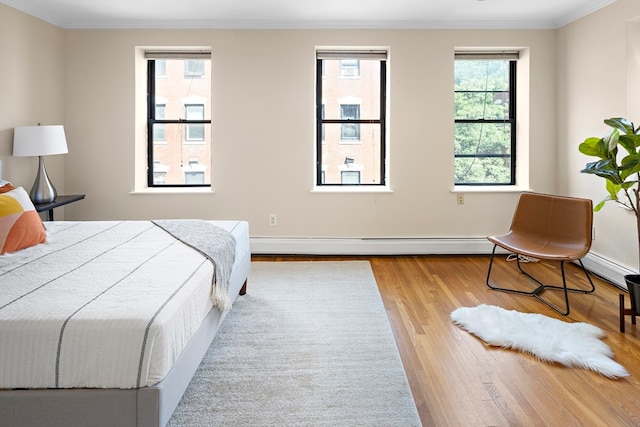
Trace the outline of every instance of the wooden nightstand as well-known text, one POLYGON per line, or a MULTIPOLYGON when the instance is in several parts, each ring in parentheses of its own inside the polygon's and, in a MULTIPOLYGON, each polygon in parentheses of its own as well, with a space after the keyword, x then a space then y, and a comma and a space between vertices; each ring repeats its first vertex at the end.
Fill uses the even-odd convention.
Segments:
POLYGON ((48 212, 48 221, 54 221, 53 209, 71 203, 84 199, 86 195, 60 195, 52 202, 37 204, 33 203, 37 212, 48 212))

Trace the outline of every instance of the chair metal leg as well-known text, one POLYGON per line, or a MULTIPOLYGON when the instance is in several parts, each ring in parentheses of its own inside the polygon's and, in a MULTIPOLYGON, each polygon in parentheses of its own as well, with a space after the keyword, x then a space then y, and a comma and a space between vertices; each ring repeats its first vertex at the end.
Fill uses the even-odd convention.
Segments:
POLYGON ((586 289, 571 288, 567 287, 564 265, 565 261, 560 262, 562 278, 562 286, 549 285, 544 284, 523 269, 518 256, 516 257, 518 269, 528 277, 536 282, 539 286, 535 289, 531 291, 525 291, 514 289, 500 287, 495 285, 490 282, 490 276, 497 245, 494 244, 489 265, 486 282, 487 286, 493 290, 508 292, 524 295, 533 296, 562 315, 567 316, 570 312, 568 292, 584 293, 585 294, 595 292, 595 286, 588 272, 584 266, 581 260, 578 260, 580 266, 584 272, 590 285, 590 289, 586 289), (554 290, 560 290, 564 292, 565 308, 563 309, 553 304, 549 301, 541 297, 541 293, 547 289, 554 290))

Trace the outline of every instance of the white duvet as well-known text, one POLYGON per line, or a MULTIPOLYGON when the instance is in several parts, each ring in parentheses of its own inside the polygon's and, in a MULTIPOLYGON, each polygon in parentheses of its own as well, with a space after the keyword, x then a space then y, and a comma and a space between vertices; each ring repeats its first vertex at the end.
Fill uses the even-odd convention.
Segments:
MULTIPOLYGON (((204 256, 172 237, 162 229, 147 221, 108 222, 47 222, 49 236, 48 243, 0 257, 0 388, 136 388, 155 384, 165 376, 213 305, 211 299, 213 266, 204 256)), ((236 263, 248 250, 248 227, 244 221, 214 221, 213 223, 231 232, 237 240, 236 263)))

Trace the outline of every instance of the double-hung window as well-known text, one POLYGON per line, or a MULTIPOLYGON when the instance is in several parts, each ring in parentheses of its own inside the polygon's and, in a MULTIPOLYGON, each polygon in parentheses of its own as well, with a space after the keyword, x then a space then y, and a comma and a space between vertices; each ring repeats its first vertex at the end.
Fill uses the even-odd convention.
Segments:
POLYGON ((516 185, 516 75, 518 52, 455 52, 455 104, 454 181, 456 185, 516 185))
POLYGON ((211 145, 211 54, 207 51, 147 51, 147 186, 152 187, 179 187, 210 186, 211 145))
POLYGON ((316 167, 315 174, 317 186, 386 186, 386 94, 387 50, 364 50, 317 49, 316 54, 316 167))

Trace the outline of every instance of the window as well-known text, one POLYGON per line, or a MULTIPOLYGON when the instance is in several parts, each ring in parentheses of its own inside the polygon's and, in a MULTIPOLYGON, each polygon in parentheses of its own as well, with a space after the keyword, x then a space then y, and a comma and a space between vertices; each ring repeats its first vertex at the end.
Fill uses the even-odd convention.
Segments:
MULTIPOLYGON (((360 124, 356 123, 343 123, 341 126, 341 141, 360 141, 360 124)), ((359 120, 360 116, 360 105, 340 105, 341 119, 354 121, 359 120)))
POLYGON ((204 172, 202 171, 187 171, 189 172, 185 172, 185 182, 188 184, 203 184, 204 182, 204 172))
POLYGON ((316 150, 315 185, 320 186, 336 186, 347 185, 370 186, 386 186, 386 94, 387 50, 329 50, 317 49, 316 56, 316 150), (358 159, 357 170, 352 171, 346 170, 345 158, 358 159), (347 76, 360 78, 343 79, 347 76))
POLYGON ((162 77, 166 76, 166 64, 165 60, 156 60, 156 77, 162 77))
POLYGON ((211 159, 211 64, 209 52, 152 52, 146 51, 147 61, 147 187, 210 186, 210 175, 205 172, 210 171, 211 159), (162 64, 164 75, 157 75, 157 67, 162 64), (197 165, 191 164, 190 159, 199 159, 197 165), (187 75, 194 78, 186 79, 187 75))
POLYGON ((340 63, 341 68, 340 69, 342 77, 360 77, 360 63, 358 59, 343 59, 340 63))
POLYGON ((164 171, 161 172, 161 171, 154 170, 154 183, 157 184, 165 184, 166 182, 166 172, 164 171))
POLYGON ((359 184, 360 182, 360 172, 358 171, 342 171, 341 174, 342 183, 345 184, 359 184))
POLYGON ((184 78, 204 78, 204 61, 197 59, 184 59, 184 78))
POLYGON ((477 52, 465 53, 457 52, 455 62, 455 131, 454 166, 455 185, 516 185, 516 77, 517 53, 489 53, 477 52))
POLYGON ((153 176, 153 180, 155 184, 165 184, 166 182, 166 177, 168 168, 167 166, 162 164, 158 161, 154 162, 153 176))
MULTIPOLYGON (((154 126, 153 133, 154 143, 161 142, 166 142, 166 133, 165 124, 159 123, 154 126)), ((165 114, 166 106, 165 104, 156 104, 156 119, 161 120, 165 118, 165 114)))
POLYGON ((203 184, 205 175, 206 166, 200 164, 198 158, 190 158, 187 165, 183 167, 183 170, 185 178, 185 182, 188 184, 203 184))
MULTIPOLYGON (((186 124, 186 130, 185 141, 204 141, 204 124, 200 123, 193 123, 189 124, 186 124)), ((205 117, 204 114, 204 105, 185 105, 185 116, 187 121, 203 121, 205 117)))

